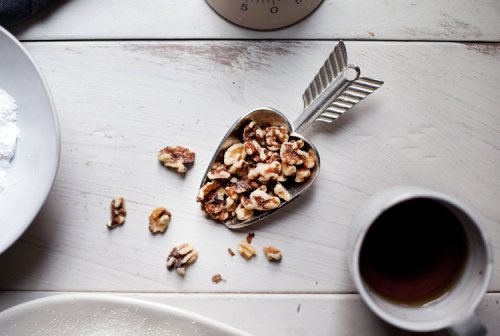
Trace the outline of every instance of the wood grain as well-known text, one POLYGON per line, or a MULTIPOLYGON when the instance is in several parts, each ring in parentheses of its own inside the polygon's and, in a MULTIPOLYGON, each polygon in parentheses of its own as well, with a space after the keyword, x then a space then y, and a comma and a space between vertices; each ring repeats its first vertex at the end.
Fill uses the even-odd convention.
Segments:
MULTIPOLYGON (((351 219, 365 199, 376 191, 395 185, 417 185, 448 193, 462 200, 476 213, 489 234, 496 260, 500 260, 499 192, 500 188, 500 122, 497 86, 500 75, 498 48, 486 49, 476 44, 349 42, 347 48, 351 62, 360 65, 363 75, 383 78, 387 84, 332 125, 317 124, 305 133, 321 154, 322 168, 315 186, 297 202, 248 231, 232 231, 204 217, 195 201, 198 185, 214 150, 227 129, 239 115, 259 106, 275 107, 294 120, 302 110, 301 94, 333 47, 331 42, 231 41, 109 42, 34 42, 25 44, 44 74, 52 91, 59 115, 62 133, 62 159, 55 185, 38 217, 18 242, 0 257, 0 290, 19 290, 170 292, 344 293, 354 291, 345 260, 345 237, 351 219), (197 157, 194 167, 183 176, 160 165, 156 158, 157 151, 167 145, 183 145, 195 150, 197 157), (192 242, 200 252, 199 260, 188 269, 185 278, 165 269, 165 259, 172 247, 186 241, 192 242), (111 198, 125 196, 128 209, 126 225, 110 231, 105 227, 111 198), (148 230, 148 216, 156 206, 164 206, 172 212, 172 219, 166 234, 152 236, 148 230), (248 261, 227 255, 250 230, 256 234, 253 243, 259 255, 248 261), (284 257, 278 264, 268 262, 262 252, 263 245, 274 245, 282 250, 284 257), (214 284, 209 279, 218 272, 228 281, 214 284)), ((500 270, 495 271, 489 290, 500 291, 500 270)))
POLYGON ((378 0, 367 1, 359 0, 327 0, 310 16, 298 24, 282 30, 270 32, 257 32, 237 27, 221 18, 202 0, 167 1, 161 0, 150 0, 145 3, 139 3, 134 0, 61 0, 53 3, 14 29, 14 33, 22 40, 87 39, 306 39, 421 40, 482 41, 500 41, 500 3, 496 0, 480 0, 476 1, 458 0, 451 2, 447 0, 425 0, 421 1, 405 0, 394 1, 378 0))

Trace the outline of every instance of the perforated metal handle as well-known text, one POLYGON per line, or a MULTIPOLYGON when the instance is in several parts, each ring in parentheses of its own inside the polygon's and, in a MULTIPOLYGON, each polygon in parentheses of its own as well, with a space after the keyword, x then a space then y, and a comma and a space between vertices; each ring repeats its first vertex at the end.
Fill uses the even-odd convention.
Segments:
POLYGON ((384 82, 380 80, 366 77, 359 78, 360 74, 360 69, 356 65, 347 65, 347 54, 344 42, 340 41, 336 46, 327 59, 303 94, 304 106, 304 111, 293 124, 294 132, 300 134, 315 121, 331 122, 336 120, 348 110, 382 86, 384 82))

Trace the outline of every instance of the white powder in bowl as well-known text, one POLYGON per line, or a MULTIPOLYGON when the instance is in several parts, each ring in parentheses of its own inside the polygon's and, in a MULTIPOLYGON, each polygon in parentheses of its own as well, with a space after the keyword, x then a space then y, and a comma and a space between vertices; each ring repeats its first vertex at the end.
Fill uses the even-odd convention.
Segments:
POLYGON ((17 106, 15 100, 8 94, 4 91, 0 89, 0 192, 4 189, 6 181, 7 171, 10 166, 10 161, 14 154, 19 131, 16 124, 17 120, 17 106))

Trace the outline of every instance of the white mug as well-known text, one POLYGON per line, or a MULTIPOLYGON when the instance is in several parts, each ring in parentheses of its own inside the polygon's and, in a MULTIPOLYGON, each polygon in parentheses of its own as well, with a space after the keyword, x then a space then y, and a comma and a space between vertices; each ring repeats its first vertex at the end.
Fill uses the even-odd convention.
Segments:
POLYGON ((361 208, 354 218, 349 231, 347 255, 349 268, 356 287, 364 301, 373 312, 388 323, 403 329, 419 332, 427 332, 447 328, 453 336, 475 336, 486 335, 487 331, 475 315, 476 308, 486 291, 492 272, 492 255, 490 246, 485 233, 469 209, 459 201, 447 195, 418 187, 401 186, 391 188, 380 192, 371 197, 361 208), (378 217, 399 204, 416 199, 426 199, 444 206, 450 211, 462 226, 467 246, 461 273, 452 285, 439 298, 422 305, 406 304, 389 299, 372 288, 365 280, 360 271, 360 255, 366 235, 378 217))

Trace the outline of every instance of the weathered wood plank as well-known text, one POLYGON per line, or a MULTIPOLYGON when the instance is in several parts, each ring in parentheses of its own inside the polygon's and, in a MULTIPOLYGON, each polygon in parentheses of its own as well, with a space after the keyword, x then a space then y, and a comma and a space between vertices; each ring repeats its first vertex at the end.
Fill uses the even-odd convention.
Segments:
MULTIPOLYGON (((379 77, 387 82, 383 87, 332 125, 316 125, 305 133, 321 153, 322 167, 317 184, 298 201, 254 228, 259 255, 248 262, 238 255, 229 257, 227 247, 234 249, 249 230, 234 232, 204 217, 195 201, 198 185, 220 138, 239 115, 261 105, 278 108, 293 120, 302 110, 301 94, 333 47, 331 42, 308 42, 180 41, 175 42, 45 42, 25 44, 41 68, 52 91, 59 114, 62 133, 62 160, 55 185, 43 209, 33 224, 18 242, 0 257, 0 288, 8 290, 67 290, 193 292, 256 292, 337 293, 354 291, 345 262, 345 238, 351 218, 369 195, 388 186, 407 184, 432 188, 456 196, 475 211, 490 235, 496 261, 500 259, 499 193, 500 189, 500 116, 497 111, 500 102, 496 87, 500 76, 500 49, 493 45, 441 43, 395 43, 347 42, 350 61, 361 66, 363 75, 379 77), (186 145, 197 152, 197 162, 184 178, 157 163, 156 152, 167 145, 186 145), (199 260, 189 268, 185 278, 165 270, 165 258, 173 246, 190 240, 200 251, 199 260), (118 195, 126 198, 129 212, 125 226, 110 231, 106 228, 109 202, 118 195), (152 236, 147 229, 149 215, 156 206, 166 206, 174 215, 165 235, 152 236), (273 245, 283 250, 284 258, 280 264, 269 263, 260 251, 264 245, 273 245), (209 278, 220 272, 228 281, 215 285, 209 278)), ((489 290, 500 290, 500 270, 496 268, 489 290)))

